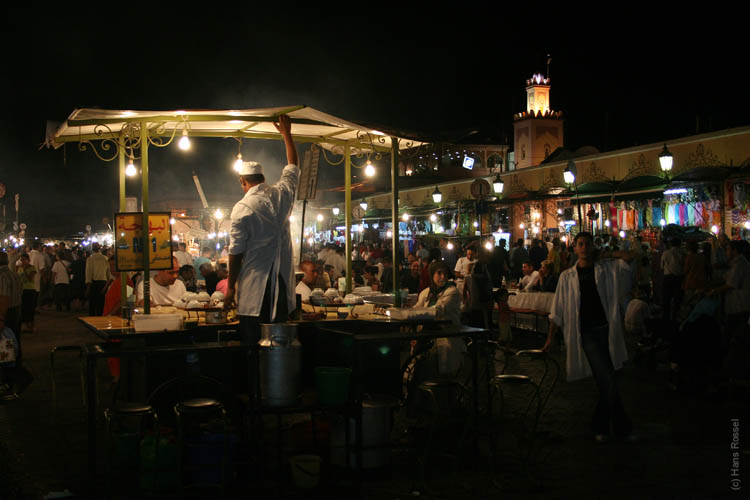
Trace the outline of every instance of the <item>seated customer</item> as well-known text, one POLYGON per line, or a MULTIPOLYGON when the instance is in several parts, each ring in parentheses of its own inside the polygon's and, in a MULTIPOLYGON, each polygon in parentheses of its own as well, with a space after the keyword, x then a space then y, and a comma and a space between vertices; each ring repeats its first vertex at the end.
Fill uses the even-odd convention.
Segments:
POLYGON ((380 283, 376 276, 378 269, 376 266, 368 266, 364 268, 363 279, 366 286, 370 286, 374 291, 378 291, 380 288, 380 283))
POLYGON ((556 289, 558 279, 554 272, 554 263, 550 261, 543 261, 539 271, 540 278, 539 287, 540 291, 548 293, 554 293, 556 289))
POLYGON ((411 294, 419 293, 420 289, 420 265, 418 261, 414 260, 409 266, 408 272, 401 274, 401 289, 408 289, 408 293, 411 294))
MULTIPOLYGON (((447 280, 447 276, 450 271, 449 267, 442 261, 436 261, 429 265, 430 285, 420 293, 415 307, 425 307, 432 308, 431 312, 436 319, 448 319, 455 325, 460 325, 461 306, 458 290, 453 282, 447 280)), ((467 350, 465 342, 460 338, 437 338, 433 349, 437 357, 437 370, 439 375, 456 375, 461 367, 463 359, 463 355, 467 350)))
MULTIPOLYGON (((172 305, 184 295, 186 291, 185 286, 182 281, 178 280, 179 269, 177 259, 173 257, 173 265, 172 269, 152 272, 152 277, 150 281, 150 289, 151 305, 172 305)), ((144 292, 143 279, 138 284, 137 290, 138 304, 142 305, 144 301, 144 292)))
POLYGON ((200 272, 205 280, 206 292, 210 295, 214 293, 216 289, 216 286, 220 279, 217 273, 210 262, 205 262, 200 267, 200 272))
POLYGON ((314 286, 315 281, 317 277, 317 266, 311 261, 307 260, 300 263, 300 268, 304 274, 301 281, 296 286, 295 292, 300 295, 303 302, 309 302, 309 298, 314 286))
POLYGON ((539 272, 534 269, 530 261, 526 261, 522 263, 522 268, 523 276, 519 283, 519 288, 524 291, 531 291, 538 287, 540 282, 540 277, 539 272))
POLYGON ((180 267, 178 279, 183 282, 187 291, 192 292, 196 292, 197 290, 195 272, 193 265, 184 265, 180 267))

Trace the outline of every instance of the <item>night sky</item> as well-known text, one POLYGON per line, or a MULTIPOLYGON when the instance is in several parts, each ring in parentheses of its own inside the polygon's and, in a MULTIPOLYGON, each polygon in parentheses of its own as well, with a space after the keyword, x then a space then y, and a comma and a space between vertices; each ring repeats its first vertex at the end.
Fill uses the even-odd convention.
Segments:
MULTIPOLYGON (((349 17, 290 6, 282 12, 234 9, 201 12, 186 6, 125 11, 122 18, 101 14, 117 7, 100 5, 95 11, 4 9, 2 86, 6 102, 0 118, 0 179, 9 191, 2 200, 12 219, 12 194, 21 194, 21 221, 28 223, 30 236, 67 235, 82 230, 86 222, 100 228, 102 217, 111 217, 116 201, 116 162, 104 163, 68 144, 65 149, 38 151, 48 120, 61 122, 77 107, 120 109, 234 109, 304 104, 349 120, 426 133, 480 130, 484 135, 512 141, 512 114, 525 109, 525 80, 535 73, 546 73, 546 55, 551 53, 552 109, 565 113, 565 145, 572 148, 588 145, 607 150, 673 139, 691 134, 750 124, 746 81, 748 64, 744 28, 730 19, 704 14, 689 19, 676 14, 663 19, 645 11, 630 19, 628 13, 582 13, 567 21, 562 14, 549 12, 517 13, 492 11, 477 7, 461 12, 374 6, 367 16, 349 17)), ((198 171, 209 201, 239 198, 242 194, 230 167, 237 150, 234 139, 196 139, 191 155, 151 148, 152 200, 197 197, 190 173, 198 171)), ((256 140, 243 143, 243 157, 263 161, 269 181, 277 180, 283 160, 282 143, 256 140)), ((138 182, 128 182, 129 194, 137 194, 138 182)))

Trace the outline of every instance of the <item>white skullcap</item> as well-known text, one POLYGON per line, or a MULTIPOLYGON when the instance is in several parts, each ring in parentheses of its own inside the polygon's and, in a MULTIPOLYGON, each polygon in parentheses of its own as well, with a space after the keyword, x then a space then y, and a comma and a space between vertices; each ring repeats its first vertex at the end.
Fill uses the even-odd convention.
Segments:
POLYGON ((257 162, 249 161, 251 162, 242 162, 242 165, 239 171, 239 175, 244 176, 244 175, 263 174, 263 168, 261 164, 257 162))

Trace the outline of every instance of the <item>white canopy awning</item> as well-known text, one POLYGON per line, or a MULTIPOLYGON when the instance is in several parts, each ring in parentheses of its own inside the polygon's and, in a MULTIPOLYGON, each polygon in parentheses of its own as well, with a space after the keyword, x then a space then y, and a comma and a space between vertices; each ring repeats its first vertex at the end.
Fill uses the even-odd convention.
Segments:
MULTIPOLYGON (((186 133, 191 137, 226 137, 272 139, 282 139, 274 126, 274 121, 282 114, 289 115, 293 124, 292 132, 296 142, 312 142, 342 154, 341 146, 348 145, 352 147, 352 153, 367 151, 391 151, 391 134, 347 121, 306 106, 284 107, 237 110, 184 110, 162 111, 108 110, 87 108, 74 110, 65 122, 55 130, 50 130, 47 144, 56 148, 67 142, 103 140, 115 140, 126 134, 130 125, 147 123, 150 137, 171 138, 186 133)), ((406 149, 418 146, 424 142, 400 136, 399 149, 406 149)))

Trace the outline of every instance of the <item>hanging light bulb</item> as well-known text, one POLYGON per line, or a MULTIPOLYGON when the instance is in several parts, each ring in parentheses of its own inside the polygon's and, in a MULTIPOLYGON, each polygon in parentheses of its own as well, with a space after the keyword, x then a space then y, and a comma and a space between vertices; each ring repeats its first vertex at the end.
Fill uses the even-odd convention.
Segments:
MULTIPOLYGON (((662 218, 661 220, 660 218, 660 224, 663 228, 666 224, 666 220, 662 218)), ((607 225, 609 225, 608 223, 607 225)))
POLYGON ((410 217, 408 213, 405 212, 402 216, 402 220, 406 222, 407 221, 408 221, 410 217))
POLYGON ((606 227, 610 227, 611 223, 610 220, 606 219, 604 223, 606 227))
POLYGON ((494 245, 493 245, 492 241, 490 241, 488 240, 485 244, 485 248, 488 250, 492 250, 494 245))
POLYGON ((340 212, 340 208, 338 206, 334 206, 336 207, 333 207, 332 212, 334 216, 338 216, 340 212))
POLYGON ((388 230, 386 233, 386 237, 388 238, 392 238, 393 234, 392 231, 388 230))
POLYGON ((224 215, 221 209, 217 208, 215 212, 214 213, 214 217, 218 220, 222 220, 224 216, 224 215))
POLYGON ((369 160, 368 160, 367 164, 365 168, 364 172, 367 177, 373 177, 375 174, 375 169, 374 167, 369 160))
POLYGON ((320 213, 318 213, 316 218, 318 222, 322 222, 324 218, 322 214, 320 213))
POLYGON ((437 216, 435 214, 431 214, 430 217, 430 221, 432 222, 436 222, 437 220, 437 216))
POLYGON ((719 227, 717 225, 713 225, 711 228, 711 232, 713 232, 716 236, 719 232, 719 227))
POLYGON ((519 228, 523 230, 525 227, 524 223, 520 223, 519 226, 519 228))
POLYGON ((436 185, 435 189, 432 194, 433 201, 436 203, 440 203, 442 199, 442 194, 436 185))
POLYGON ((360 203, 360 207, 364 210, 367 210, 368 204, 366 201, 366 200, 363 199, 360 203))
POLYGON ((473 225, 475 228, 479 226, 479 225, 478 221, 474 221, 473 224, 473 225))
POLYGON ((134 177, 137 173, 137 170, 133 162, 132 158, 131 157, 128 164, 126 167, 125 172, 126 176, 130 177, 134 177))
POLYGON ((174 225, 176 222, 177 221, 173 218, 169 218, 171 219, 169 221, 170 225, 174 225))
POLYGON ((619 233, 620 238, 625 238, 626 234, 624 230, 621 230, 619 233))
POLYGON ((242 154, 238 152, 237 158, 233 165, 233 169, 237 172, 239 173, 242 167, 243 161, 242 154))
POLYGON ((187 129, 183 129, 182 134, 182 136, 178 144, 179 148, 184 151, 188 151, 191 147, 191 143, 189 138, 188 135, 187 129))
POLYGON ((454 249, 454 245, 450 242, 448 243, 447 243, 446 247, 448 250, 452 250, 454 249))
POLYGON ((750 220, 746 220, 743 225, 744 225, 745 228, 750 230, 750 220))

